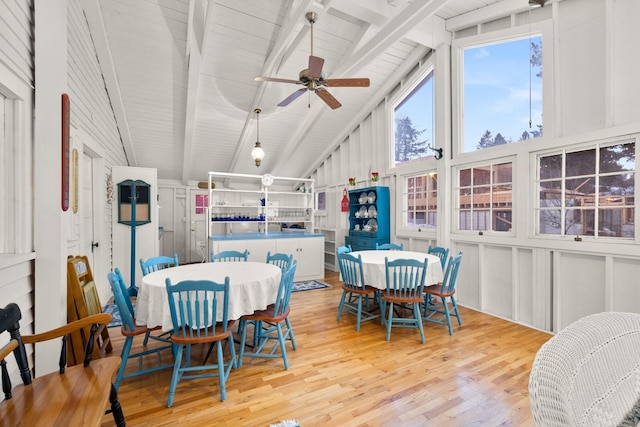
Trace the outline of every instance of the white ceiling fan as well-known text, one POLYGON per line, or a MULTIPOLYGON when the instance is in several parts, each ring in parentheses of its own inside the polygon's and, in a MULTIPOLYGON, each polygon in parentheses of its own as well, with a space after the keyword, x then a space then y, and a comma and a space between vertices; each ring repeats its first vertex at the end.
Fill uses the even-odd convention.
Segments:
POLYGON ((303 85, 304 87, 294 92, 277 105, 283 107, 288 105, 303 94, 304 92, 311 91, 315 92, 327 105, 333 109, 339 108, 342 104, 326 89, 333 87, 367 87, 371 84, 368 78, 351 78, 325 79, 322 69, 324 63, 324 59, 313 55, 313 25, 317 19, 317 12, 307 12, 305 16, 311 25, 311 52, 309 59, 308 68, 302 70, 299 74, 298 80, 287 79, 268 77, 256 77, 255 81, 290 83, 303 85))

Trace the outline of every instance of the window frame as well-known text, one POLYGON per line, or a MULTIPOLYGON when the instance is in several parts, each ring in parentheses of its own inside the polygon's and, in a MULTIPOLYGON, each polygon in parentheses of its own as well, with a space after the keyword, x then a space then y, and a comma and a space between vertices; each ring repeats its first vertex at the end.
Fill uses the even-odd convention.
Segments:
MULTIPOLYGON (((533 237, 537 239, 545 239, 560 240, 570 238, 579 241, 584 240, 612 244, 634 244, 640 241, 640 234, 634 226, 634 237, 596 235, 582 234, 577 235, 565 233, 564 215, 569 208, 564 203, 564 195, 565 181, 575 179, 577 176, 566 176, 566 154, 591 150, 595 150, 596 160, 599 156, 598 152, 603 148, 628 143, 635 143, 635 169, 629 173, 634 173, 634 198, 638 196, 635 192, 639 188, 638 154, 640 138, 640 134, 632 134, 630 135, 621 135, 610 138, 585 142, 580 144, 563 146, 531 153, 535 177, 532 181, 533 208, 532 213, 533 237), (540 214, 543 210, 540 205, 540 158, 561 154, 563 160, 561 176, 557 179, 561 182, 562 194, 562 200, 560 208, 562 221, 561 232, 557 234, 540 232, 540 214)), ((601 177, 611 176, 612 172, 594 172, 593 177, 597 184, 601 177)), ((633 209, 634 224, 638 224, 640 212, 634 202, 633 209)), ((596 219, 599 215, 598 206, 594 205, 593 210, 596 219)), ((600 164, 597 164, 595 168, 599 170, 600 164)))
POLYGON ((432 153, 428 153, 426 156, 408 164, 396 165, 395 158, 395 110, 417 86, 421 84, 426 77, 433 72, 432 82, 433 88, 432 102, 433 100, 432 115, 432 138, 431 145, 434 146, 437 139, 437 133, 435 97, 437 81, 436 69, 434 61, 434 56, 430 55, 428 58, 419 64, 417 69, 407 79, 402 81, 401 86, 388 100, 386 105, 387 117, 388 140, 389 142, 388 148, 389 170, 394 171, 413 170, 417 167, 424 168, 425 162, 435 161, 432 153))
POLYGON ((553 27, 551 21, 529 22, 529 15, 520 14, 517 27, 502 29, 455 39, 452 43, 452 136, 454 156, 469 156, 489 150, 499 150, 515 144, 513 143, 481 150, 464 151, 464 122, 463 118, 464 108, 464 49, 521 39, 533 35, 541 35, 545 47, 542 53, 543 69, 551 70, 544 74, 542 89, 543 100, 542 107, 543 127, 544 131, 543 135, 534 141, 541 141, 554 138, 555 133, 553 94, 554 87, 553 34, 553 27))
MULTIPOLYGON (((517 160, 516 156, 508 156, 499 158, 489 159, 470 163, 459 164, 452 167, 452 174, 453 186, 452 190, 451 229, 451 234, 470 235, 478 234, 483 235, 503 236, 515 237, 517 228, 517 207, 515 202, 517 199, 517 173, 516 169, 517 165, 517 160), (460 215, 461 211, 460 204, 460 192, 461 188, 460 175, 461 170, 490 167, 506 163, 511 163, 511 205, 510 209, 511 213, 511 227, 510 231, 498 231, 491 228, 482 230, 478 229, 461 229, 460 215)), ((493 196, 488 210, 489 214, 489 220, 492 221, 494 217, 493 196)), ((493 194, 493 189, 496 185, 492 176, 490 182, 481 186, 488 186, 490 191, 489 194, 493 194)), ((473 216, 474 208, 470 209, 472 217, 470 221, 474 222, 473 216)), ((472 182, 470 188, 481 187, 480 185, 474 186, 472 182)))
MULTIPOLYGON (((399 175, 397 186, 396 206, 402 206, 397 210, 396 221, 396 234, 399 236, 410 237, 414 237, 418 236, 423 237, 435 238, 438 228, 437 224, 434 228, 426 227, 410 227, 406 226, 406 215, 408 212, 406 196, 409 193, 406 186, 408 179, 435 174, 439 175, 435 167, 434 168, 425 170, 426 169, 416 170, 399 175)), ((442 219, 441 211, 442 185, 438 180, 438 187, 436 190, 436 206, 435 210, 436 220, 436 224, 441 223, 442 219)), ((428 216, 429 211, 428 209, 425 211, 428 216)))

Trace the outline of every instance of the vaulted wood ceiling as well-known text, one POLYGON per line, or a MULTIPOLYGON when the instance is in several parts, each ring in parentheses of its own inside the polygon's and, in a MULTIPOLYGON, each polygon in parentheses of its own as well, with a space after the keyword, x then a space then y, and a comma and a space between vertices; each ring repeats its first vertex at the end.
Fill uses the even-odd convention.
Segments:
POLYGON ((313 172, 318 165, 421 58, 438 45, 450 42, 450 30, 461 23, 474 25, 464 17, 479 9, 487 10, 486 18, 504 13, 504 9, 524 9, 527 0, 153 0, 94 0, 85 2, 87 17, 131 166, 158 168, 158 178, 178 180, 182 182, 206 180, 208 171, 260 174, 268 172, 278 176, 305 176, 313 172), (343 106, 332 111, 318 96, 305 94, 286 107, 277 107, 278 103, 300 87, 292 84, 254 81, 257 75, 297 80, 299 72, 307 66, 310 49, 310 26, 304 15, 309 11, 317 11, 318 19, 314 26, 314 55, 325 59, 324 68, 325 78, 368 77, 371 83, 368 88, 330 88, 331 92, 343 106), (260 139, 266 155, 259 169, 249 156, 256 140, 256 108, 260 108, 260 139))

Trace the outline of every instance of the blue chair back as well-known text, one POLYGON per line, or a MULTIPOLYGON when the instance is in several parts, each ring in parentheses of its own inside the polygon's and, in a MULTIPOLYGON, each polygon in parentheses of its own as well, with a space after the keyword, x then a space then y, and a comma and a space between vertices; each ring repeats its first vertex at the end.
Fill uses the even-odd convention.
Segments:
POLYGON ((247 249, 243 252, 232 250, 227 251, 223 251, 216 254, 212 254, 211 259, 212 262, 244 262, 248 261, 248 255, 249 253, 247 249))
POLYGON ((266 261, 267 263, 275 265, 281 268, 283 272, 287 270, 291 265, 293 261, 293 255, 289 255, 282 253, 275 253, 272 255, 270 251, 267 254, 266 261))
POLYGON ((173 257, 165 256, 159 256, 150 258, 145 261, 141 258, 140 263, 142 271, 143 276, 153 272, 172 267, 179 265, 177 253, 173 257))
POLYGON ((293 285, 295 272, 297 267, 297 261, 293 261, 289 268, 283 271, 277 297, 274 306, 274 317, 278 317, 288 312, 293 285))
POLYGON ((429 254, 437 256, 440 258, 441 266, 444 272, 445 269, 449 253, 449 249, 447 248, 439 247, 435 247, 429 246, 427 252, 429 254))
POLYGON ((360 254, 356 257, 348 253, 342 253, 338 255, 338 260, 342 276, 342 280, 345 286, 352 289, 361 290, 365 288, 363 269, 360 254))
POLYGON ((390 243, 378 244, 376 241, 376 250, 403 250, 403 244, 396 244, 390 243))
POLYGON ((345 253, 352 252, 352 250, 351 245, 347 245, 345 246, 341 246, 336 248, 336 255, 338 255, 341 253, 345 253))
POLYGON ((214 325, 219 325, 221 332, 227 333, 228 322, 229 278, 225 277, 224 283, 219 283, 207 280, 187 280, 172 284, 170 278, 165 280, 173 328, 173 336, 185 339, 195 339, 204 338, 215 335, 218 328, 210 328, 214 325))
POLYGON ((395 297, 408 299, 417 298, 421 300, 424 298, 423 294, 424 284, 427 268, 427 259, 420 261, 412 259, 399 259, 390 261, 385 256, 386 282, 386 293, 395 297))
MULTIPOLYGON (((128 310, 131 316, 135 316, 134 308, 128 293, 127 286, 125 282, 120 269, 116 267, 114 270, 114 273, 118 282, 121 292, 124 297, 125 303, 128 310)), ((118 306, 119 312, 120 310, 121 316, 123 310, 118 306)), ((115 298, 115 292, 113 292, 114 296, 115 298)))
POLYGON ((118 273, 108 272, 108 279, 113 295, 115 304, 118 308, 122 322, 122 328, 126 331, 134 332, 136 327, 133 316, 133 311, 130 300, 123 281, 118 277, 119 269, 118 273))
POLYGON ((441 293, 446 295, 455 293, 455 288, 462 255, 462 252, 459 252, 459 254, 451 258, 447 266, 442 284, 441 293))

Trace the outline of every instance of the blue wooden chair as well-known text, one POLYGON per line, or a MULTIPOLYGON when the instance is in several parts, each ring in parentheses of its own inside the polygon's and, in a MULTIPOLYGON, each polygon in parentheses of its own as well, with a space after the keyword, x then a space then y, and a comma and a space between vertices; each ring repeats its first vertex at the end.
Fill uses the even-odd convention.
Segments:
POLYGON ((118 274, 110 272, 108 275, 108 280, 114 297, 114 301, 119 310, 122 322, 121 328, 121 332, 125 339, 121 354, 121 364, 114 385, 117 391, 123 379, 130 378, 172 367, 174 363, 162 364, 162 357, 161 352, 165 350, 171 350, 172 347, 168 340, 165 340, 165 345, 131 354, 132 345, 134 337, 145 334, 145 341, 149 333, 154 330, 158 330, 162 327, 149 328, 145 325, 141 326, 136 324, 130 299, 123 281, 118 276, 118 274), (155 354, 157 358, 157 365, 143 369, 143 356, 155 354), (134 372, 125 374, 127 363, 131 359, 139 359, 138 370, 134 372))
MULTIPOLYGON (((131 316, 135 319, 135 313, 133 305, 127 291, 127 287, 121 272, 119 268, 114 268, 114 273, 118 282, 120 286, 126 307, 131 316)), ((158 335, 152 335, 152 331, 161 329, 159 328, 149 329, 145 332, 145 337, 143 342, 143 346, 147 346, 149 339, 153 339, 164 342, 169 343, 168 337, 169 333, 168 332, 162 333, 158 335)), ((124 312, 119 306, 118 308, 120 313, 124 312)))
POLYGON ((386 289, 381 297, 382 305, 382 319, 387 329, 386 340, 390 341, 391 327, 408 328, 417 328, 420 333, 421 343, 425 342, 420 305, 424 300, 424 284, 428 261, 419 261, 411 259, 398 259, 391 262, 385 257, 386 279, 386 289), (413 314, 412 318, 401 317, 394 311, 394 304, 412 309, 413 314), (385 320, 385 313, 388 313, 385 320), (387 312, 387 302, 389 306, 387 312))
POLYGON ((366 285, 362 268, 361 256, 356 257, 348 253, 342 253, 338 255, 338 260, 342 274, 342 286, 343 290, 338 309, 337 321, 340 321, 343 312, 346 308, 348 313, 356 314, 356 331, 360 331, 361 322, 371 320, 380 317, 380 315, 372 313, 369 304, 369 295, 376 301, 377 289, 366 285), (366 306, 366 310, 363 310, 363 302, 366 306))
POLYGON ((297 346, 289 317, 290 309, 290 299, 292 291, 294 277, 298 261, 294 261, 290 267, 283 273, 275 303, 270 305, 264 310, 255 311, 252 315, 241 316, 238 330, 241 335, 240 350, 238 367, 242 367, 243 357, 270 358, 282 358, 284 363, 284 369, 288 370, 289 365, 286 347, 286 340, 291 341, 292 349, 296 350, 297 346), (247 329, 248 324, 253 324, 254 331, 253 352, 245 352, 247 329), (267 347, 269 340, 273 340, 273 346, 267 347), (276 353, 279 348, 280 352, 276 353))
POLYGON ((142 275, 144 276, 150 273, 179 265, 177 253, 173 257, 165 256, 159 256, 150 258, 146 261, 141 258, 140 263, 142 271, 142 275))
POLYGON ((429 246, 427 252, 429 254, 434 255, 439 257, 441 262, 442 270, 445 271, 446 264, 448 259, 449 252, 448 248, 439 247, 435 247, 429 246))
POLYGON ((352 250, 351 245, 348 245, 344 246, 340 246, 336 248, 336 255, 337 255, 341 254, 339 253, 352 252, 352 250))
POLYGON ((243 252, 232 250, 227 251, 223 251, 216 254, 211 254, 211 262, 244 262, 248 261, 248 255, 249 253, 247 249, 243 252))
POLYGON ((234 322, 228 319, 229 279, 227 276, 223 284, 205 280, 186 280, 172 285, 170 278, 166 278, 166 286, 173 327, 171 338, 172 343, 176 346, 175 359, 167 403, 167 408, 173 405, 176 386, 183 379, 189 379, 217 377, 219 382, 221 401, 226 400, 226 380, 232 368, 236 367, 236 356, 231 328, 234 322), (215 343, 217 352, 217 362, 213 364, 191 364, 191 345, 207 344, 215 343), (228 340, 228 347, 232 357, 227 364, 223 361, 223 342, 228 340))
POLYGON ((403 249, 403 244, 396 244, 390 243, 378 244, 376 241, 376 250, 398 250, 402 251, 403 249))
POLYGON ((455 314, 459 325, 463 325, 461 319, 454 295, 462 252, 451 258, 448 264, 442 284, 436 284, 424 287, 425 296, 424 305, 424 320, 440 324, 444 324, 448 326, 449 334, 453 334, 451 318, 451 314, 455 314), (439 298, 441 302, 440 304, 435 304, 433 296, 439 298), (449 300, 452 307, 449 307, 449 300))
POLYGON ((273 254, 269 251, 267 254, 266 261, 267 263, 275 265, 281 268, 283 272, 287 270, 291 265, 293 261, 293 255, 289 255, 282 253, 275 253, 273 254))

